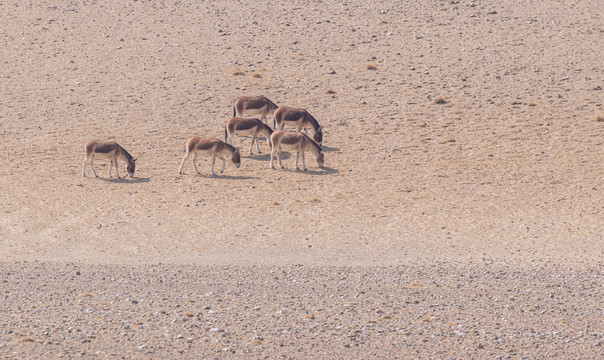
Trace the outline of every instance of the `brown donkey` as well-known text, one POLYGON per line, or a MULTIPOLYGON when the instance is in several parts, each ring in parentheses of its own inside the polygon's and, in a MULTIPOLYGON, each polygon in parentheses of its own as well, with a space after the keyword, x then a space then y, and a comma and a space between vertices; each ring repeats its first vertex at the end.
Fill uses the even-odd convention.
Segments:
POLYGON ((281 154, 283 150, 292 151, 296 152, 294 165, 298 170, 298 160, 301 156, 303 170, 306 171, 304 152, 308 149, 313 155, 317 164, 320 168, 324 168, 324 154, 321 148, 322 147, 305 134, 300 132, 293 132, 282 130, 275 130, 271 136, 271 146, 272 146, 269 166, 274 169, 273 158, 276 154, 278 161, 278 165, 283 169, 284 167, 281 161, 281 154))
POLYGON ((297 108, 279 107, 274 114, 274 127, 282 130, 285 126, 297 128, 297 132, 307 128, 312 128, 314 133, 312 138, 320 145, 322 145, 323 136, 322 129, 317 120, 304 109, 297 108))
POLYGON ((110 163, 108 171, 108 177, 111 177, 112 166, 115 166, 115 172, 118 179, 120 179, 118 171, 118 164, 117 160, 120 159, 127 163, 127 170, 128 176, 133 177, 135 170, 135 159, 124 149, 120 145, 115 142, 109 142, 97 140, 90 140, 85 145, 85 157, 82 170, 82 176, 85 177, 85 173, 86 163, 88 162, 94 176, 98 177, 93 167, 93 158, 105 159, 109 159, 110 163))
POLYGON ((268 118, 273 116, 278 107, 274 102, 263 96, 257 97, 240 97, 235 100, 234 105, 233 117, 254 116, 260 115, 262 121, 266 124, 268 118))
POLYGON ((225 142, 232 144, 232 142, 234 135, 241 136, 250 135, 253 137, 250 145, 249 154, 253 155, 252 149, 255 141, 257 152, 260 153, 258 142, 258 135, 262 135, 266 137, 268 146, 270 146, 270 135, 274 132, 271 128, 258 119, 250 118, 239 118, 235 117, 228 120, 225 126, 225 142))
POLYGON ((198 156, 209 158, 212 158, 211 174, 215 176, 214 169, 215 161, 217 157, 222 159, 222 167, 220 173, 224 172, 226 160, 225 157, 230 157, 232 162, 238 169, 240 166, 240 154, 239 149, 218 139, 212 139, 196 137, 191 137, 186 144, 186 154, 183 158, 179 170, 179 174, 182 174, 182 169, 186 160, 192 157, 193 166, 196 173, 200 174, 197 167, 196 161, 198 156))

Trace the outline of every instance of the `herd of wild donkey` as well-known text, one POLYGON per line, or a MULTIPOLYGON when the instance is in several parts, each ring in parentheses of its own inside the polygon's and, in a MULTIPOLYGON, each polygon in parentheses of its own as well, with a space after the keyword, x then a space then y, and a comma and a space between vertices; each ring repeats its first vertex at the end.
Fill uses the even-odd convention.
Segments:
MULTIPOLYGON (((324 156, 321 146, 323 137, 322 128, 314 117, 305 110, 300 108, 280 107, 264 96, 258 97, 239 97, 234 104, 234 117, 227 121, 225 128, 225 141, 212 138, 191 137, 186 144, 186 154, 182 160, 178 174, 182 174, 183 166, 186 160, 191 159, 195 172, 199 174, 196 162, 198 156, 212 159, 211 175, 215 175, 214 166, 216 158, 222 159, 221 174, 224 170, 227 156, 229 156, 236 167, 240 167, 240 154, 239 149, 232 146, 233 135, 243 136, 252 135, 249 152, 253 156, 252 149, 255 141, 257 153, 260 153, 258 142, 258 135, 264 135, 271 150, 269 167, 273 168, 273 157, 277 156, 279 167, 284 168, 281 161, 281 154, 283 150, 295 152, 295 160, 294 165, 298 169, 298 161, 301 156, 303 170, 308 171, 305 165, 304 154, 307 149, 312 153, 318 166, 323 169, 324 156), (313 129, 313 139, 301 131, 309 128, 313 129), (298 128, 296 132, 282 130, 285 126, 298 128), (273 129, 267 125, 267 120, 273 116, 273 129), (261 119, 250 118, 259 115, 261 119)), ((111 178, 111 171, 114 166, 116 175, 120 179, 118 171, 118 158, 127 163, 127 172, 130 177, 134 177, 135 165, 135 159, 117 143, 97 140, 90 140, 85 145, 85 157, 81 174, 85 177, 85 170, 87 161, 94 176, 98 177, 93 167, 93 158, 110 159, 108 175, 111 178)))

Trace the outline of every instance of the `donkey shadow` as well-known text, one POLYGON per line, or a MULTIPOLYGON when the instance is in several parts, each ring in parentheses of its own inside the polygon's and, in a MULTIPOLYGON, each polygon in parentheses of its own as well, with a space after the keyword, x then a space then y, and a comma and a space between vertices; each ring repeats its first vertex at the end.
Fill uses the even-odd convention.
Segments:
POLYGON ((301 173, 315 176, 318 175, 328 175, 335 174, 339 173, 339 170, 327 167, 317 170, 310 170, 304 171, 301 169, 296 169, 292 167, 293 168, 288 168, 280 169, 278 170, 293 173, 301 173))
POLYGON ((115 183, 127 183, 131 184, 142 183, 146 183, 150 181, 150 178, 134 177, 129 178, 125 177, 119 178, 106 178, 98 177, 98 179, 108 182, 115 183))
MULTIPOLYGON (((270 161, 270 150, 269 152, 260 154, 248 155, 248 158, 253 160, 260 161, 270 161)), ((291 154, 288 152, 283 151, 285 152, 282 152, 281 159, 284 160, 291 158, 291 154)))
POLYGON ((340 151, 340 149, 338 148, 330 147, 323 145, 321 147, 324 152, 329 152, 340 151))
POLYGON ((258 177, 246 176, 228 175, 216 173, 215 175, 207 174, 196 174, 196 176, 199 176, 203 178, 212 179, 234 180, 260 180, 260 178, 258 177))

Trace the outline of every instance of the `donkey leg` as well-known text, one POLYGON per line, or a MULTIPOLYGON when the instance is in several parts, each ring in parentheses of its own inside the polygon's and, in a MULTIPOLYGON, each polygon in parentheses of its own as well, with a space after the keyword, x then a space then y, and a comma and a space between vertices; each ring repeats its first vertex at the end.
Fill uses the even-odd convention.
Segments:
POLYGON ((294 161, 294 165, 297 171, 298 170, 299 170, 298 162, 299 158, 299 151, 297 151, 295 152, 294 161))
POLYGON ((189 155, 188 151, 187 153, 183 158, 181 162, 181 164, 178 171, 180 175, 181 173, 182 175, 182 170, 186 160, 188 159, 189 155))
POLYGON ((305 165, 305 161, 304 152, 302 149, 300 152, 301 159, 302 161, 302 165, 303 171, 307 171, 307 169, 305 165))
POLYGON ((251 155, 253 155, 253 146, 254 142, 256 139, 255 135, 253 134, 252 133, 252 138, 250 146, 249 153, 251 155))
POLYGON ((82 177, 85 177, 85 170, 87 158, 85 158, 83 163, 82 172, 82 177))
POLYGON ((222 167, 220 172, 223 173, 224 173, 225 166, 226 162, 226 160, 224 156, 221 157, 222 161, 222 167))
POLYGON ((273 158, 275 154, 276 148, 277 147, 272 147, 271 150, 270 154, 270 158, 269 167, 273 169, 274 169, 273 162, 273 158))
POLYGON ((195 152, 192 158, 192 161, 194 169, 197 174, 200 174, 199 170, 198 170, 196 162, 197 160, 197 155, 195 152))
POLYGON ((278 164, 281 169, 284 169, 284 167, 281 160, 282 149, 280 146, 277 151, 277 154, 278 164))
POLYGON ((211 172, 212 175, 215 175, 214 170, 215 160, 216 158, 214 154, 212 156, 211 172))
POLYGON ((253 137, 253 141, 255 141, 256 145, 256 149, 258 154, 262 153, 261 152, 259 148, 259 144, 258 133, 255 133, 257 134, 253 137))
POLYGON ((110 161, 108 171, 108 177, 110 178, 112 177, 111 174, 113 162, 110 158, 110 161))
POLYGON ((98 176, 95 171, 93 167, 93 157, 91 157, 89 161, 89 166, 92 171, 92 172, 95 177, 99 177, 98 176))
POLYGON ((118 166, 118 162, 116 158, 114 162, 115 167, 115 171, 117 179, 121 179, 120 175, 119 177, 118 166))

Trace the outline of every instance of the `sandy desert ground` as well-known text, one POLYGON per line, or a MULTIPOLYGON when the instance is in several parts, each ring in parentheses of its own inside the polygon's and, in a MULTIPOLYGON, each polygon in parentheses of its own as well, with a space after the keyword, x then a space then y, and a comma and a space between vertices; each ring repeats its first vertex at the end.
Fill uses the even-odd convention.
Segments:
POLYGON ((604 358, 604 145, 604 5, 599 0, 559 1, 293 1, 285 4, 265 1, 74 1, 0 2, 0 281, 0 358, 110 357, 155 358, 604 358), (281 106, 305 107, 324 127, 325 170, 307 156, 308 172, 295 171, 291 154, 284 156, 285 170, 269 169, 267 143, 261 143, 262 154, 248 155, 249 137, 234 140, 244 150, 240 169, 227 162, 225 174, 209 176, 209 161, 199 160, 200 176, 187 164, 184 175, 177 174, 187 138, 194 135, 222 138, 235 98, 245 95, 265 95, 281 106), (84 142, 93 138, 117 141, 138 160, 135 178, 107 179, 107 162, 95 162, 100 178, 81 177, 84 142))

